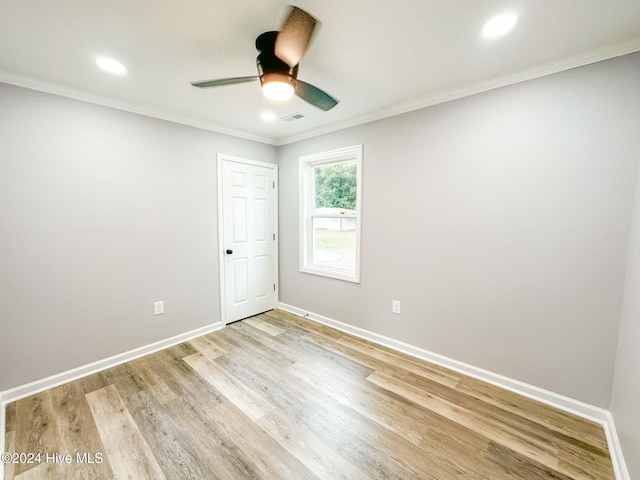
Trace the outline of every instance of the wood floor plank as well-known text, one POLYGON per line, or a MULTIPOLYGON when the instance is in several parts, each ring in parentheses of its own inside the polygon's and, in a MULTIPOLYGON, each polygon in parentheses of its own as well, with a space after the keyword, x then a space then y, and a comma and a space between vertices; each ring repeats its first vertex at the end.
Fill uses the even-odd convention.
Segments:
POLYGON ((407 371, 415 373, 443 384, 455 388, 462 375, 440 366, 409 357, 398 352, 391 352, 379 347, 372 343, 355 337, 343 337, 337 342, 355 350, 373 357, 386 363, 392 366, 399 367, 407 371))
POLYGON ((369 423, 365 419, 346 410, 335 409, 330 412, 319 412, 314 415, 311 429, 324 438, 331 439, 331 443, 340 451, 349 452, 349 459, 363 469, 369 478, 396 478, 404 480, 411 479, 419 480, 428 479, 441 480, 439 479, 492 480, 511 480, 511 478, 500 475, 493 471, 489 472, 476 462, 467 449, 464 456, 458 457, 452 455, 439 444, 422 443, 418 446, 377 425, 369 423))
POLYGON ((231 351, 251 351, 256 355, 269 358, 271 363, 275 363, 284 368, 295 361, 292 357, 288 349, 278 349, 278 345, 271 345, 261 340, 275 338, 249 327, 244 327, 241 322, 233 324, 223 331, 216 335, 219 341, 224 342, 225 347, 231 351), (260 333, 259 339, 256 336, 256 332, 260 333))
POLYGON ((319 323, 313 322, 281 310, 273 310, 262 314, 269 317, 274 317, 290 324, 292 324, 309 332, 313 332, 319 335, 334 339, 339 339, 346 335, 346 334, 338 330, 319 323))
POLYGON ((271 310, 258 315, 253 318, 258 318, 262 320, 266 321, 282 330, 295 334, 302 335, 307 332, 307 331, 291 322, 290 320, 283 320, 279 314, 273 312, 278 312, 278 310, 271 310))
MULTIPOLYGON (((169 405, 161 405, 155 397, 140 387, 140 379, 128 369, 126 364, 113 369, 106 375, 118 390, 124 402, 150 447, 155 457, 168 478, 179 480, 183 479, 196 480, 211 476, 211 469, 219 463, 219 457, 208 454, 210 442, 206 443, 208 448, 204 449, 199 445, 198 436, 186 429, 181 419, 168 414, 169 405)), ((195 375, 192 379, 194 389, 187 393, 179 400, 192 405, 206 405, 210 407, 218 406, 222 401, 214 393, 207 382, 195 375)))
POLYGON ((32 453, 89 451, 105 453, 105 461, 99 465, 15 465, 6 480, 165 478, 173 480, 275 480, 361 479, 412 480, 614 480, 605 434, 601 426, 417 358, 276 309, 178 345, 21 400, 7 407, 6 447, 32 453))
POLYGON ((485 402, 490 403, 510 412, 516 413, 540 424, 564 434, 591 444, 605 453, 608 449, 606 437, 601 426, 587 420, 570 415, 544 404, 470 377, 465 377, 456 385, 456 389, 485 402))
POLYGON ((237 350, 233 356, 225 356, 217 361, 229 373, 239 379, 253 391, 257 393, 277 409, 284 412, 300 421, 310 416, 319 408, 325 408, 332 403, 332 399, 322 392, 319 394, 308 388, 300 382, 287 370, 280 367, 276 364, 270 362, 268 357, 257 355, 251 350, 237 350))
POLYGON ((515 474, 522 478, 529 480, 571 480, 571 478, 555 470, 550 468, 499 444, 491 441, 488 451, 488 457, 498 465, 504 468, 506 472, 515 474))
MULTIPOLYGON (((274 355, 272 350, 268 349, 262 349, 249 343, 242 341, 232 347, 233 354, 217 359, 215 362, 224 367, 227 371, 231 371, 229 367, 234 368, 233 374, 239 378, 246 380, 247 374, 253 369, 259 371, 264 375, 268 377, 274 382, 278 382, 283 385, 287 385, 291 383, 291 376, 286 368, 294 363, 292 361, 281 356, 274 355)), ((295 385, 290 388, 295 391, 295 385)))
POLYGON ((188 364, 228 399, 236 405, 250 418, 254 421, 258 420, 273 409, 273 406, 253 392, 241 382, 228 373, 214 362, 200 353, 198 353, 185 357, 184 361, 188 364))
POLYGON ((269 322, 263 320, 259 318, 251 318, 243 320, 243 323, 250 325, 253 327, 269 334, 269 335, 276 336, 284 332, 284 330, 277 327, 273 325, 269 322))
MULTIPOLYGON (((181 399, 177 399, 164 407, 166 412, 180 427, 184 431, 185 437, 180 437, 180 443, 191 449, 200 461, 207 466, 208 474, 203 478, 213 478, 223 480, 250 479, 261 479, 262 477, 259 467, 237 445, 235 439, 230 437, 226 432, 218 429, 215 423, 211 421, 210 411, 215 411, 219 406, 202 405, 201 408, 196 409, 181 399)), ((252 421, 242 412, 243 422, 252 423, 252 421)))
MULTIPOLYGON (((50 390, 56 421, 56 426, 55 451, 53 445, 48 446, 50 452, 54 452, 72 455, 86 453, 92 458, 97 453, 104 453, 104 446, 97 433, 96 427, 92 420, 91 410, 86 400, 81 382, 74 382, 50 390)), ((101 464, 78 464, 76 460, 70 465, 59 465, 52 469, 52 473, 57 473, 58 478, 70 476, 71 472, 79 478, 106 479, 113 478, 109 460, 104 454, 101 464)))
POLYGON ((411 404, 397 400, 387 395, 382 394, 374 388, 365 388, 357 382, 351 382, 329 374, 318 365, 297 363, 288 368, 297 377, 312 386, 330 396, 339 403, 365 416, 370 420, 385 428, 396 433, 416 445, 420 444, 426 431, 429 427, 420 421, 408 421, 412 416, 414 420, 422 420, 416 410, 411 408, 411 404))
POLYGON ((30 435, 17 435, 16 451, 41 455, 42 463, 46 463, 46 456, 52 454, 71 455, 73 460, 72 464, 60 463, 49 463, 47 468, 34 464, 20 464, 15 467, 16 477, 38 467, 38 471, 45 473, 51 478, 71 476, 71 472, 79 478, 111 479, 112 473, 108 459, 104 458, 102 463, 94 464, 76 462, 76 453, 86 453, 92 457, 97 453, 104 453, 104 447, 99 437, 80 382, 74 382, 51 389, 35 396, 17 402, 17 432, 29 431, 30 435))
POLYGON ((148 356, 143 359, 132 361, 126 367, 128 372, 137 382, 129 383, 127 388, 133 388, 136 383, 154 395, 161 404, 169 402, 177 398, 189 398, 195 402, 200 401, 201 394, 206 396, 211 401, 221 402, 220 396, 211 385, 188 365, 184 362, 183 358, 199 351, 188 343, 175 346, 148 356))
MULTIPOLYGON (((222 451, 212 450, 216 445, 211 437, 201 438, 195 431, 185 428, 189 421, 185 419, 183 415, 178 415, 172 404, 166 405, 159 404, 155 398, 144 391, 122 399, 126 405, 167 478, 173 480, 196 480, 210 477, 212 471, 218 474, 226 469, 222 465, 222 451), (167 412, 173 413, 168 416, 167 412)), ((177 401, 184 403, 181 398, 177 401)))
POLYGON ((36 466, 27 470, 20 474, 12 478, 15 480, 54 480, 60 478, 60 473, 57 466, 53 464, 45 463, 41 463, 36 466))
MULTIPOLYGON (((45 454, 50 445, 55 445, 55 414, 51 402, 51 395, 50 391, 46 391, 36 395, 20 400, 16 404, 16 452, 39 454, 45 454)), ((33 467, 35 465, 18 464, 14 466, 16 476, 33 467)))
POLYGON ((535 439, 522 438, 518 433, 510 429, 503 429, 492 422, 473 412, 462 408, 437 396, 405 383, 382 371, 375 371, 367 380, 392 391, 459 424, 479 432, 488 438, 496 442, 554 469, 558 469, 557 451, 550 452, 549 447, 535 439))
MULTIPOLYGON (((7 431, 5 435, 5 452, 11 453, 16 453, 16 435, 15 426, 12 422, 13 429, 7 431)), ((3 465, 4 471, 4 480, 14 480, 15 466, 13 463, 7 463, 3 465)), ((9 425, 9 422, 6 423, 9 425)))
POLYGON ((158 463, 115 387, 112 385, 85 395, 113 471, 118 479, 155 480, 162 480, 166 478, 158 463))
POLYGON ((604 452, 589 446, 587 443, 580 445, 563 445, 559 453, 559 462, 561 471, 568 472, 572 472, 573 477, 580 478, 580 477, 612 480, 614 479, 612 462, 608 451, 604 452))
POLYGON ((295 422, 289 417, 277 411, 272 411, 258 421, 259 425, 273 438, 320 479, 327 480, 364 480, 369 479, 357 466, 345 460, 324 441, 302 424, 295 422))
POLYGON ((192 340, 189 342, 194 348, 207 357, 212 360, 213 360, 227 353, 224 349, 221 348, 209 339, 203 336, 192 340))
POLYGON ((5 413, 5 425, 6 431, 12 431, 16 429, 16 402, 12 402, 6 406, 5 413))
POLYGON ((111 383, 107 380, 106 380, 102 372, 101 372, 76 380, 77 383, 85 394, 108 386, 111 383))
MULTIPOLYGON (((308 420, 309 430, 317 436, 332 445, 333 449, 342 452, 346 460, 355 465, 369 478, 379 478, 403 480, 422 479, 436 479, 435 471, 442 473, 439 468, 418 468, 412 460, 415 456, 412 448, 417 450, 418 447, 395 434, 361 416, 355 415, 346 408, 342 409, 337 408, 330 411, 318 411, 308 420), (394 455, 381 454, 389 444, 393 445, 394 455)), ((427 464, 422 459, 419 463, 423 467, 427 464)))
POLYGON ((254 463, 261 473, 263 478, 270 480, 284 480, 297 479, 314 480, 318 478, 311 470, 291 454, 257 424, 253 422, 244 422, 244 415, 236 406, 229 402, 225 402, 214 409, 206 409, 205 413, 208 419, 212 421, 218 432, 224 432, 238 447, 254 463))
POLYGON ((163 404, 167 403, 179 397, 178 388, 175 388, 175 382, 166 376, 164 371, 157 369, 157 354, 152 356, 144 357, 130 362, 129 368, 139 376, 146 390, 150 391, 159 402, 163 404))
POLYGON ((275 338, 247 328, 240 324, 233 326, 241 331, 239 333, 245 341, 242 345, 254 344, 259 352, 266 349, 276 352, 285 357, 292 363, 303 362, 324 362, 335 366, 335 370, 347 373, 358 377, 364 379, 372 372, 371 368, 365 367, 362 363, 355 361, 340 354, 329 350, 305 339, 301 336, 284 333, 275 338))
POLYGON ((550 453, 557 456, 560 470, 566 472, 572 472, 574 476, 581 478, 605 478, 604 473, 610 470, 611 464, 602 460, 609 457, 595 447, 587 448, 587 444, 541 423, 537 423, 508 409, 506 410, 489 402, 479 401, 474 397, 455 389, 447 388, 437 383, 410 372, 404 378, 405 382, 422 390, 430 392, 451 403, 480 415, 500 428, 514 432, 524 440, 531 439, 536 440, 538 445, 548 446, 550 453), (578 468, 580 464, 589 465, 589 470, 578 468))

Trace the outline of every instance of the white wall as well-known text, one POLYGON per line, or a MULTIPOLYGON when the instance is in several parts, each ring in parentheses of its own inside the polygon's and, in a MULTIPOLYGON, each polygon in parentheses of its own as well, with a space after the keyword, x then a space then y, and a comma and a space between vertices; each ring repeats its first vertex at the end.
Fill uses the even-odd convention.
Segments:
POLYGON ((280 289, 283 302, 434 351, 434 352, 602 407, 609 406, 623 290, 640 139, 640 55, 634 54, 284 146, 280 150, 280 289), (361 143, 364 147, 362 282, 358 285, 298 272, 298 156, 361 143), (390 313, 391 299, 401 299, 403 312, 400 317, 390 313))
POLYGON ((216 152, 220 152, 275 163, 277 151, 274 147, 8 85, 0 85, 0 391, 76 367, 219 321, 219 300, 217 234, 216 152), (153 317, 152 302, 164 299, 166 314, 153 317))
MULTIPOLYGON (((611 408, 627 465, 632 479, 640 479, 640 328, 640 187, 636 192, 632 234, 629 252, 629 259, 625 292, 620 330, 618 352, 615 371, 611 408)), ((640 148, 637 153, 640 157, 640 148)))

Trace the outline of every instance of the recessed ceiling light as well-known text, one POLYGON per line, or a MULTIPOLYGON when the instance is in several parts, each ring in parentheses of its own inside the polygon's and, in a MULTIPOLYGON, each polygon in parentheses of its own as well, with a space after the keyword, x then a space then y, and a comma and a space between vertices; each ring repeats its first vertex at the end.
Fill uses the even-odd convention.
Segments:
POLYGON ((126 73, 126 68, 121 63, 114 59, 106 57, 98 57, 96 60, 96 64, 103 70, 111 74, 118 75, 122 75, 126 73))
POLYGON ((274 121, 276 118, 276 114, 271 112, 264 112, 266 113, 262 113, 261 118, 265 121, 274 121))
POLYGON ((507 13, 503 13, 496 16, 487 21, 484 26, 482 32, 483 37, 487 39, 497 38, 504 35, 512 29, 516 23, 518 18, 516 14, 511 12, 507 13))

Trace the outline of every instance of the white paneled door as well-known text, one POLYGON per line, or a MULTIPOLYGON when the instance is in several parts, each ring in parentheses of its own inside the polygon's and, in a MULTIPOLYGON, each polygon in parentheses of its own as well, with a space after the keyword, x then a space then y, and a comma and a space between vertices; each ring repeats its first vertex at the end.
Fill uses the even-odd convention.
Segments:
POLYGON ((275 308, 277 298, 276 289, 276 248, 275 188, 276 166, 264 166, 222 156, 221 162, 222 184, 222 222, 223 276, 223 308, 226 324, 241 319, 275 308))

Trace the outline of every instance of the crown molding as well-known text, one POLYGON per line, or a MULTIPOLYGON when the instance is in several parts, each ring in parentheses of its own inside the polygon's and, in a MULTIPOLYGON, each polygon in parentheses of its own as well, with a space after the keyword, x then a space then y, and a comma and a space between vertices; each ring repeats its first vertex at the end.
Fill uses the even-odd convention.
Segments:
POLYGON ((640 34, 625 41, 597 49, 570 56, 528 69, 511 72, 483 82, 472 84, 456 90, 444 90, 407 101, 393 107, 379 110, 329 125, 293 135, 282 137, 276 140, 275 145, 281 146, 333 132, 394 116, 446 102, 470 96, 502 87, 553 74, 640 51, 640 34))
POLYGON ((69 98, 132 113, 180 124, 235 137, 275 146, 274 138, 256 135, 241 131, 226 128, 211 123, 155 108, 122 101, 53 83, 6 71, 0 69, 0 82, 69 98))

